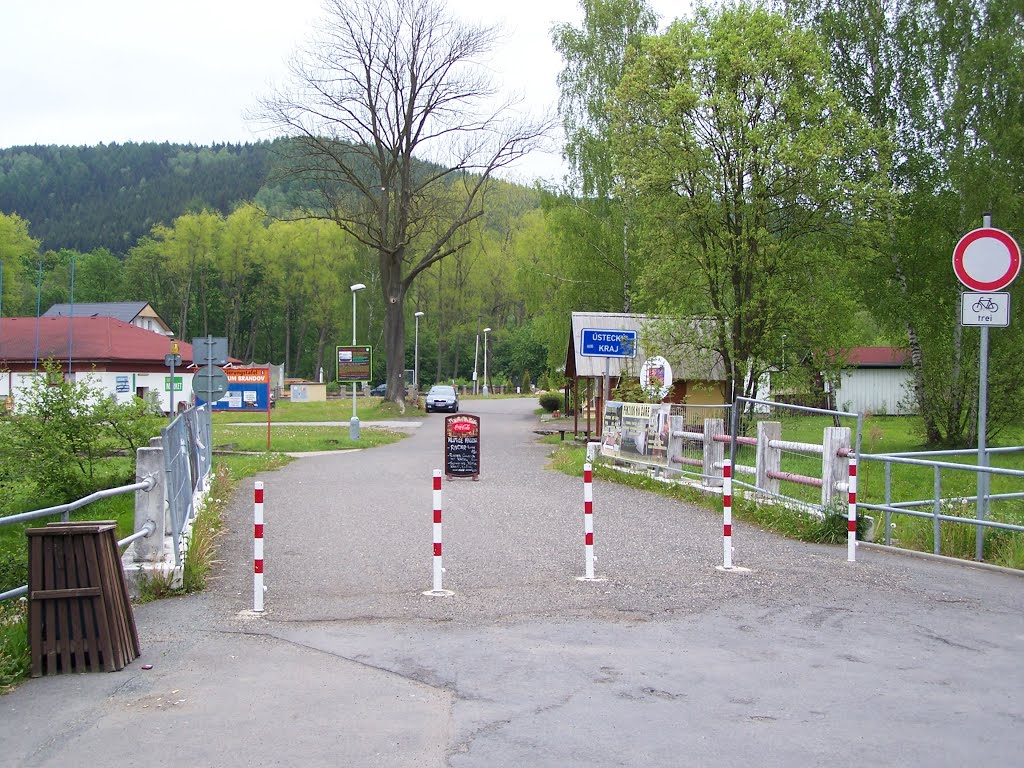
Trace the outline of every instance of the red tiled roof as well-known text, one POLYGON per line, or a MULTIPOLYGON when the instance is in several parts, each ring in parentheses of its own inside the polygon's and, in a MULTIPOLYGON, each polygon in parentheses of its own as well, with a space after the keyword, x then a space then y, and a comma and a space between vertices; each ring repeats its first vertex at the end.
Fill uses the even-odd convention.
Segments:
MULTIPOLYGON (((13 364, 43 360, 50 357, 59 360, 67 360, 69 353, 69 334, 72 342, 71 356, 76 364, 81 363, 130 363, 162 366, 165 355, 170 353, 171 338, 113 318, 99 317, 76 317, 38 318, 38 348, 36 339, 37 319, 33 317, 0 318, 0 363, 13 364)), ((192 363, 192 346, 179 340, 179 352, 185 365, 192 363)))
POLYGON ((854 347, 844 351, 845 365, 856 367, 901 367, 907 365, 910 361, 910 355, 908 350, 892 347, 854 347))

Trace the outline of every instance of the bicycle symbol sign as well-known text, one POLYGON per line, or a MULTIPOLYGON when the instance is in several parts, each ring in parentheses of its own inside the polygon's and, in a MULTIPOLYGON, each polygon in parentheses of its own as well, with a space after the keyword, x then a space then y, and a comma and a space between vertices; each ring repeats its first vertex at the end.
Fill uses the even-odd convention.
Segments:
POLYGON ((1009 325, 1009 312, 1010 294, 1005 292, 995 293, 966 292, 962 294, 961 324, 965 326, 988 326, 1005 327, 1009 325))
POLYGON ((999 306, 990 296, 983 296, 972 304, 972 312, 993 314, 998 312, 999 306))

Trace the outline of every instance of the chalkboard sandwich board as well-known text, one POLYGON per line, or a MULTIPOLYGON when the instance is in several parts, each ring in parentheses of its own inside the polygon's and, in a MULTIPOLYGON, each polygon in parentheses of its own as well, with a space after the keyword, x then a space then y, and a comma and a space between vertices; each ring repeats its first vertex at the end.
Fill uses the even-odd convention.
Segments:
POLYGON ((445 473, 448 479, 455 477, 471 477, 477 481, 480 470, 480 417, 469 414, 456 414, 445 417, 445 473))

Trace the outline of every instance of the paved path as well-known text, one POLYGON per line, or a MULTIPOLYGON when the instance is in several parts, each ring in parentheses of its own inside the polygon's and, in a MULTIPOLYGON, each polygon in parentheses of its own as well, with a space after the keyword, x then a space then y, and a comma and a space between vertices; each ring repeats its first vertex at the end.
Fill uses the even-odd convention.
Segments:
POLYGON ((757 766, 945 766, 1018 764, 1024 751, 1024 579, 864 550, 857 564, 845 563, 845 548, 795 543, 736 524, 736 564, 751 568, 749 575, 719 573, 720 516, 597 479, 594 490, 597 572, 605 582, 582 583, 582 495, 579 480, 545 469, 548 447, 536 442, 532 401, 502 399, 471 404, 483 420, 481 481, 449 480, 444 487, 446 598, 424 597, 431 584, 431 473, 442 465, 442 415, 430 416, 410 438, 369 451, 305 458, 266 476, 266 614, 254 617, 251 608, 251 483, 228 503, 219 574, 207 593, 137 607, 144 656, 119 673, 35 679, 0 701, 0 763, 21 766, 131 766, 163 761, 196 766, 449 766, 453 768, 753 765, 757 766))

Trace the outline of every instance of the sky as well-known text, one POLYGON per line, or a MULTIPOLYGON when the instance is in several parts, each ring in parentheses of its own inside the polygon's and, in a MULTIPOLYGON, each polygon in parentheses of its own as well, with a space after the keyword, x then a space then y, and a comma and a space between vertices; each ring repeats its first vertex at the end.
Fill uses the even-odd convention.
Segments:
MULTIPOLYGON (((163 141, 198 144, 251 142, 271 137, 243 116, 273 84, 285 84, 288 56, 309 37, 323 8, 321 0, 92 0, 4 0, 0 13, 0 147, 37 144, 92 145, 100 143, 163 141)), ((557 76, 563 64, 549 41, 553 23, 580 24, 579 0, 522 0, 498 3, 491 0, 447 0, 450 13, 467 21, 501 25, 506 33, 491 59, 492 77, 507 91, 523 96, 524 107, 535 114, 557 110, 557 76)), ((505 176, 528 184, 537 178, 558 182, 566 170, 557 150, 561 138, 555 137, 555 153, 534 152, 522 160, 505 176)), ((648 0, 663 23, 687 12, 688 0, 648 0)))

